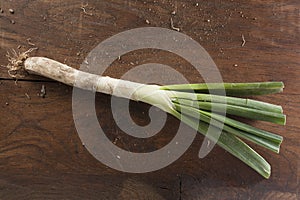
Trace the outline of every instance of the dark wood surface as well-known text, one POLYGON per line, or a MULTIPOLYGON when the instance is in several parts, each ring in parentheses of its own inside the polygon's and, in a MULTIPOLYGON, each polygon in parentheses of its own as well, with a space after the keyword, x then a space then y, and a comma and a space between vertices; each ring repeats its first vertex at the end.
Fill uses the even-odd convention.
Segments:
MULTIPOLYGON (((197 157, 203 137, 199 134, 187 152, 178 160, 164 169, 144 174, 129 174, 110 169, 93 158, 82 145, 75 128, 72 116, 72 88, 37 76, 32 76, 16 82, 9 77, 5 68, 0 69, 0 199, 183 199, 299 199, 300 153, 299 118, 300 106, 300 4, 298 0, 276 1, 172 1, 123 1, 119 0, 107 1, 58 1, 30 1, 20 0, 6 1, 2 0, 0 6, 4 12, 0 14, 0 31, 1 35, 0 64, 7 65, 6 52, 21 45, 20 52, 34 46, 39 48, 33 55, 52 58, 77 68, 91 50, 103 40, 120 32, 134 28, 152 26, 170 28, 170 17, 181 32, 188 35, 201 44, 209 53, 217 65, 225 82, 284 81, 286 87, 283 93, 261 97, 258 99, 282 105, 287 116, 286 127, 259 122, 250 122, 256 126, 281 134, 284 138, 280 154, 275 154, 261 148, 255 147, 272 165, 272 174, 269 180, 264 179, 251 169, 219 147, 215 147, 209 155, 202 159, 197 157), (38 96, 43 84, 46 88, 46 98, 38 96), (246 42, 243 48, 241 35, 244 35, 246 42), (86 13, 80 8, 85 4, 86 13), (14 14, 9 13, 9 9, 14 9, 14 14)), ((148 141, 132 140, 119 130, 112 117, 110 109, 110 99, 108 95, 97 94, 96 99, 98 117, 107 135, 120 146, 126 149, 138 151, 151 151, 165 145, 173 137, 179 122, 170 115, 163 130, 156 136, 148 141)), ((115 77, 119 77, 135 65, 154 61, 166 64, 181 72, 191 82, 203 81, 185 61, 177 56, 161 51, 145 50, 124 55, 121 60, 114 63, 105 74, 115 77)), ((131 113, 134 119, 142 124, 148 124, 147 105, 132 102, 131 113)))

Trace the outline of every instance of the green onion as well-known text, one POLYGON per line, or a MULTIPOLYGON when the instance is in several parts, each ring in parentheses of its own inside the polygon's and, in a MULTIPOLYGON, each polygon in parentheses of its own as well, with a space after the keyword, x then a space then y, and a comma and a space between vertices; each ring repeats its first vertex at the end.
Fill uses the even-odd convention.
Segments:
POLYGON ((38 74, 78 88, 86 89, 126 98, 137 101, 141 101, 158 107, 168 113, 174 116, 202 134, 217 142, 218 145, 239 159, 252 168, 265 178, 269 178, 271 173, 271 167, 267 161, 243 141, 242 138, 246 140, 261 146, 274 152, 279 153, 283 138, 279 135, 263 130, 254 127, 231 118, 233 115, 257 120, 261 120, 283 125, 285 124, 286 119, 281 106, 246 98, 228 97, 232 95, 237 96, 247 96, 277 93, 282 91, 285 86, 282 82, 237 83, 215 83, 183 84, 162 86, 154 85, 147 85, 98 75, 80 71, 58 62, 44 57, 28 57, 29 51, 9 58, 8 73, 15 78, 28 73, 38 74), (208 127, 212 128, 213 133, 218 133, 222 132, 220 136, 207 134, 208 127), (230 115, 225 117, 225 113, 230 115))

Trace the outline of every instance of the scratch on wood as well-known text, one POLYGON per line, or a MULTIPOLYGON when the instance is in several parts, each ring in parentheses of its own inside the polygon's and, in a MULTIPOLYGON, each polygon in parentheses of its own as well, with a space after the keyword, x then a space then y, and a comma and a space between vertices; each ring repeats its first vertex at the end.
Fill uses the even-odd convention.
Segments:
POLYGON ((182 200, 182 179, 180 175, 179 176, 179 200, 182 200))

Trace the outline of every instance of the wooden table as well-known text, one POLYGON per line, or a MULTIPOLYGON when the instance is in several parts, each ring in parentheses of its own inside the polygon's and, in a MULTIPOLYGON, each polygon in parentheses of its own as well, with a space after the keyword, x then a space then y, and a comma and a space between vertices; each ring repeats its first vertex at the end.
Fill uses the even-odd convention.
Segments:
MULTIPOLYGON (((287 116, 287 126, 282 126, 259 122, 249 122, 256 126, 283 135, 284 139, 279 155, 254 146, 272 165, 272 174, 269 180, 263 178, 244 164, 219 147, 215 147, 209 155, 202 159, 197 156, 204 136, 199 134, 187 152, 174 163, 160 170, 143 174, 131 174, 117 171, 109 168, 92 157, 83 146, 76 131, 72 115, 72 88, 41 77, 31 76, 16 82, 8 76, 5 68, 0 69, 0 105, 1 109, 0 126, 0 199, 185 199, 299 199, 300 153, 299 147, 300 109, 300 43, 300 2, 296 0, 278 1, 187 1, 182 0, 174 1, 157 0, 133 1, 112 0, 96 1, 89 0, 55 1, 38 0, 32 1, 14 0, 12 1, 1 1, 0 26, 1 39, 0 62, 3 66, 7 64, 6 52, 14 48, 21 52, 32 47, 39 47, 32 55, 52 58, 78 68, 90 51, 102 41, 120 32, 140 27, 161 27, 170 29, 170 19, 172 18, 174 27, 178 27, 181 32, 191 37, 207 50, 217 65, 225 82, 280 81, 285 82, 285 91, 280 94, 258 97, 257 99, 282 105, 287 116), (42 85, 47 89, 45 99, 39 95, 42 85), (242 46, 242 34, 246 42, 242 46), (13 14, 8 9, 13 9, 13 14)), ((179 124, 178 120, 168 115, 167 123, 161 132, 148 140, 134 139, 122 132, 115 123, 110 108, 110 95, 96 94, 96 110, 100 124, 109 138, 119 146, 127 150, 144 152, 156 150, 165 145, 173 138, 179 124)), ((105 73, 113 77, 120 77, 127 71, 138 65, 151 62, 162 63, 175 69, 181 73, 191 82, 202 82, 201 78, 185 60, 168 52, 148 49, 129 53, 116 60, 105 73)), ((132 118, 140 124, 150 123, 147 113, 148 105, 132 102, 130 107, 132 118)), ((159 72, 152 75, 159 76, 159 72)))

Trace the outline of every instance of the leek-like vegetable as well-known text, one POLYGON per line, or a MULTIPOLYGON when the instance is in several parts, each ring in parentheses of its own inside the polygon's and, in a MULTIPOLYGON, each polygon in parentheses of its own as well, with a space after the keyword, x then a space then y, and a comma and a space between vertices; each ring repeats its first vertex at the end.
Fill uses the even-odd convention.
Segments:
POLYGON ((107 77, 105 77, 80 71, 58 62, 44 57, 28 57, 27 52, 13 57, 9 57, 10 64, 8 66, 8 70, 10 75, 16 78, 22 74, 29 73, 38 74, 72 86, 104 93, 126 98, 137 101, 141 101, 158 107, 168 113, 174 116, 205 136, 210 124, 215 132, 223 131, 218 139, 213 135, 206 135, 213 140, 217 140, 217 144, 252 168, 264 177, 269 178, 271 172, 271 168, 268 162, 243 141, 241 139, 247 140, 278 153, 283 138, 279 135, 253 127, 224 115, 224 110, 228 114, 252 119, 261 120, 284 125, 286 119, 281 106, 254 100, 234 97, 223 96, 219 94, 224 88, 227 95, 243 96, 244 95, 258 95, 275 93, 283 91, 284 85, 282 82, 237 83, 218 83, 196 84, 185 84, 161 86, 155 85, 148 85, 107 77), (209 92, 213 94, 206 94, 209 92))

